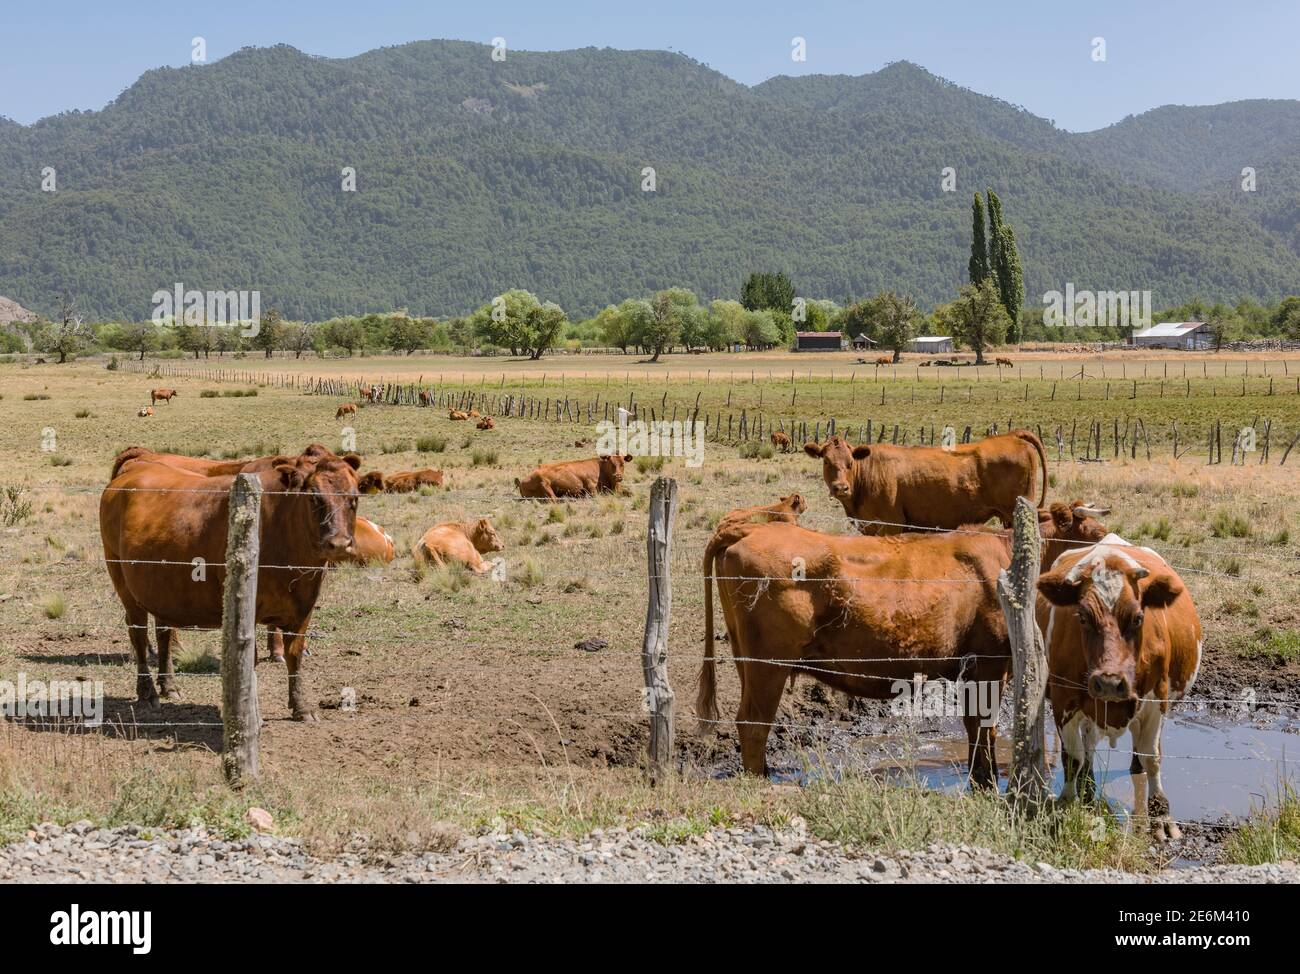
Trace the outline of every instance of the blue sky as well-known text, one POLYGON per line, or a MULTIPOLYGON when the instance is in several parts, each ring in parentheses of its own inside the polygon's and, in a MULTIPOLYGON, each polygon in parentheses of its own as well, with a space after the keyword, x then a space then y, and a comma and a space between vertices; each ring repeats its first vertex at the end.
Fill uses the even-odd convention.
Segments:
POLYGON ((980 3, 931 0, 876 2, 653 0, 647 4, 562 0, 476 4, 371 0, 179 2, 175 0, 66 0, 58 5, 16 0, 0 0, 0 113, 25 123, 64 110, 102 108, 148 68, 189 63, 191 37, 206 38, 209 62, 247 45, 290 44, 308 53, 336 57, 420 39, 451 38, 487 42, 500 35, 515 49, 550 50, 588 46, 677 49, 748 85, 778 74, 831 73, 862 74, 905 58, 966 87, 1019 104, 1071 131, 1091 130, 1163 104, 1211 104, 1243 98, 1300 98, 1300 61, 1293 48, 1300 31, 1300 0, 1216 0, 1093 0, 1087 4, 1049 0, 980 3), (791 37, 807 38, 807 62, 791 61, 791 37), (1106 61, 1091 57, 1093 37, 1106 39, 1106 61))

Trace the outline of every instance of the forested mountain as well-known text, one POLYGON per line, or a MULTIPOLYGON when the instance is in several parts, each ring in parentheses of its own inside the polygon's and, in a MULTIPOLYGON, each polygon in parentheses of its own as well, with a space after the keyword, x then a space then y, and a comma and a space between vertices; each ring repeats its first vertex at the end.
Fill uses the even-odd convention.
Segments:
POLYGON ((625 297, 680 284, 708 297, 735 296, 749 271, 784 269, 803 295, 844 300, 887 288, 909 291, 924 304, 950 298, 966 274, 972 193, 994 187, 1018 236, 1029 303, 1051 288, 1152 289, 1157 306, 1189 299, 1279 298, 1300 283, 1300 234, 1295 191, 1281 200, 1273 166, 1293 166, 1296 102, 1246 102, 1209 109, 1162 109, 1088 135, 1071 135, 1012 105, 959 88, 905 62, 862 77, 778 78, 749 89, 679 54, 595 49, 491 57, 489 46, 429 40, 342 59, 315 58, 288 47, 244 50, 211 65, 149 71, 103 111, 66 113, 24 127, 0 119, 0 293, 48 314, 65 291, 90 315, 143 318, 158 288, 261 289, 263 303, 299 319, 401 307, 420 314, 462 313, 509 287, 523 287, 580 315, 625 297), (1242 147, 1258 147, 1259 190, 1243 201, 1229 195, 1242 147), (1218 113, 1229 131, 1205 137, 1202 113, 1218 113), (957 192, 940 191, 941 172, 949 165, 957 171, 957 192), (41 192, 41 171, 51 165, 57 172, 57 192, 41 192), (341 191, 342 167, 356 169, 356 193, 341 191), (1167 179, 1168 157, 1196 156, 1167 179), (642 192, 643 168, 655 169, 656 192, 642 192))

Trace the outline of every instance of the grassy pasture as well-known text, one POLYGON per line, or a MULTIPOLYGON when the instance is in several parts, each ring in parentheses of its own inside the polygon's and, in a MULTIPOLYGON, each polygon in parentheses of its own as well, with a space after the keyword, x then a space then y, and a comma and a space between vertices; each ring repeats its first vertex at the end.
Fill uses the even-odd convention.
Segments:
MULTIPOLYGON (((9 501, 0 489, 0 599, 7 630, 0 642, 0 678, 103 680, 109 726, 99 735, 0 726, 0 827, 10 831, 42 816, 168 822, 197 817, 237 832, 241 808, 261 801, 287 829, 333 847, 358 828, 396 846, 425 843, 444 819, 472 828, 495 820, 567 832, 625 821, 653 821, 675 836, 708 822, 778 821, 798 813, 825 834, 907 844, 956 834, 954 804, 980 798, 905 798, 869 779, 801 788, 695 775, 651 792, 638 771, 646 735, 640 702, 647 496, 656 470, 628 465, 629 496, 542 506, 516 500, 513 481, 540 461, 591 456, 574 442, 595 432, 585 424, 501 417, 496 430, 481 432, 434 409, 372 405, 336 422, 336 401, 252 381, 157 380, 90 361, 62 367, 0 366, 6 419, 0 438, 7 465, 0 484, 25 488, 9 501), (283 669, 260 665, 264 782, 250 794, 231 796, 218 781, 219 716, 215 634, 185 632, 184 699, 151 713, 134 711, 129 642, 101 558, 96 507, 114 452, 132 443, 215 458, 298 449, 315 440, 340 449, 344 425, 353 427, 368 471, 440 467, 449 475, 443 490, 365 497, 360 510, 396 538, 399 558, 386 568, 344 568, 329 578, 314 620, 306 669, 322 721, 314 725, 289 722, 283 669), (415 568, 409 548, 430 524, 489 514, 506 544, 504 582, 415 568), (901 813, 904 800, 922 817, 917 830, 866 836, 862 809, 901 813), (135 416, 151 385, 176 386, 182 394, 148 418, 135 416), (6 525, 5 511, 27 504, 31 513, 6 525), (345 688, 355 691, 357 710, 339 708, 345 688), (608 643, 596 653, 574 647, 588 638, 608 643), (257 396, 200 395, 255 387, 257 396)), ((1183 572, 1205 621, 1208 654, 1198 689, 1255 687, 1261 697, 1289 689, 1300 674, 1300 613, 1296 597, 1300 525, 1293 498, 1300 454, 1278 468, 1280 449, 1300 427, 1300 397, 1268 384, 1254 362, 1243 398, 1239 377, 1193 380, 1192 397, 1104 397, 1103 378, 1085 380, 1083 399, 1049 398, 1050 380, 1031 379, 1028 403, 1018 379, 971 381, 970 401, 937 401, 938 379, 919 384, 914 404, 905 379, 830 379, 831 362, 814 362, 812 379, 761 379, 768 357, 755 357, 752 384, 729 355, 736 380, 690 375, 624 377, 621 361, 584 362, 586 377, 512 363, 502 385, 500 361, 371 359, 347 363, 226 362, 232 367, 435 383, 463 370, 465 388, 539 396, 663 403, 738 414, 795 399, 800 420, 973 427, 1106 421, 1142 413, 1152 437, 1175 419, 1191 441, 1218 419, 1227 430, 1272 419, 1274 455, 1270 465, 1206 466, 1204 448, 1175 463, 1164 446, 1152 460, 1052 464, 1051 498, 1093 498, 1115 508, 1108 524, 1131 539, 1157 547, 1183 572)), ((739 445, 709 442, 700 469, 669 458, 660 472, 680 482, 670 676, 679 698, 679 749, 688 766, 706 766, 735 743, 694 738, 689 707, 702 648, 702 586, 697 558, 722 513, 799 489, 809 499, 814 526, 840 530, 839 505, 827 497, 818 466, 801 453, 745 459, 739 445)), ((1033 855, 1062 862, 1132 862, 1132 847, 1020 837, 1033 855)), ((734 670, 721 668, 722 712, 734 712, 737 692, 734 670)), ((809 712, 803 689, 784 704, 785 717, 809 712)), ((989 823, 992 810, 968 818, 989 823)))

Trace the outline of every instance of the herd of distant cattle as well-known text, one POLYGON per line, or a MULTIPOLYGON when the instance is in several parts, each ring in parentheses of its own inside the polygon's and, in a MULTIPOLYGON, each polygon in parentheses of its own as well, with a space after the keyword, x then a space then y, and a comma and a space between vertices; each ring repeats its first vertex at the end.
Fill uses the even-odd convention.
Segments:
MULTIPOLYGON (((1007 625, 997 594, 998 575, 1011 564, 1011 519, 1018 497, 1037 497, 1042 548, 1037 618, 1048 652, 1048 690, 1062 748, 1066 797, 1094 795, 1093 754, 1100 738, 1132 732, 1135 814, 1146 816, 1156 837, 1178 837, 1161 781, 1161 727, 1170 704, 1189 692, 1200 664, 1202 636, 1197 610, 1176 571, 1155 551, 1129 544, 1097 521, 1109 511, 1080 501, 1047 504, 1047 458, 1038 436, 1026 429, 950 447, 851 444, 843 435, 803 445, 807 456, 821 461, 824 484, 859 530, 851 535, 815 531, 798 523, 808 504, 797 492, 771 505, 734 510, 720 520, 704 551, 705 622, 696 711, 705 728, 717 724, 713 587, 715 583, 741 690, 736 724, 744 770, 766 775, 766 744, 786 682, 801 672, 850 695, 887 700, 915 677, 1004 686, 1012 667, 1007 625)), ((214 462, 133 447, 118 454, 100 504, 100 526, 110 578, 124 607, 138 672, 137 697, 149 705, 178 694, 172 664, 178 626, 218 627, 222 612, 221 586, 192 583, 191 563, 224 564, 230 484, 239 473, 255 474, 263 486, 256 620, 268 627, 270 651, 287 665, 290 709, 296 719, 314 720, 301 667, 306 633, 328 567, 339 563, 393 560, 393 538, 356 512, 361 494, 444 485, 441 470, 358 474, 362 458, 313 444, 302 453, 214 462), (148 671, 148 617, 156 621, 158 690, 148 671)), ((604 456, 542 465, 515 482, 521 497, 549 501, 625 492, 623 473, 632 456, 604 456)), ((488 571, 483 554, 504 549, 488 518, 432 526, 412 548, 415 559, 488 571)), ((994 719, 965 713, 971 782, 987 787, 997 783, 994 719)), ((774 433, 773 443, 790 450, 789 436, 774 433)), ((153 390, 169 403, 176 390, 153 390)))

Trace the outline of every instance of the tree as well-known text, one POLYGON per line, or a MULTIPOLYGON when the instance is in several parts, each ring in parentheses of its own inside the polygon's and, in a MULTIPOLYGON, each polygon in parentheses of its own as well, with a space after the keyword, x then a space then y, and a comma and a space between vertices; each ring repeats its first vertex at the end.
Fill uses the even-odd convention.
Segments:
POLYGON ((726 299, 715 299, 709 306, 711 323, 710 330, 711 335, 710 348, 724 349, 735 343, 745 343, 745 317, 749 313, 739 301, 726 299))
POLYGON ((792 310, 795 296, 795 290, 788 276, 783 272, 773 273, 751 273, 743 285, 740 300, 745 309, 751 311, 767 309, 790 315, 792 310))
POLYGON ((748 347, 762 349, 771 347, 782 340, 782 335, 773 313, 769 308, 759 311, 747 311, 744 316, 743 327, 743 341, 748 347))
POLYGON ((706 308, 697 304, 681 309, 681 317, 680 340, 688 352, 697 347, 702 347, 707 344, 709 321, 709 314, 706 308))
POLYGON ((651 363, 658 362, 660 355, 680 339, 684 321, 687 315, 694 315, 698 305, 698 300, 693 292, 684 288, 672 288, 657 292, 649 301, 651 312, 649 320, 643 320, 636 338, 638 344, 652 352, 651 363))
POLYGON ((431 348, 434 343, 436 329, 432 319, 424 318, 411 318, 404 315, 393 315, 387 330, 387 338, 389 346, 394 352, 404 352, 409 355, 418 350, 431 348))
POLYGON ((1022 268, 1012 228, 1004 222, 1001 201, 991 189, 987 191, 989 206, 989 268, 996 285, 1000 300, 1011 321, 1010 340, 1018 340, 1016 329, 1024 299, 1024 290, 1022 268))
POLYGON ((595 316, 594 323, 606 347, 618 347, 625 355, 629 346, 634 342, 631 323, 620 307, 609 304, 595 316))
POLYGON ((147 352, 157 349, 160 343, 159 328, 151 321, 122 324, 106 335, 107 342, 112 347, 125 352, 139 354, 139 360, 143 361, 147 352))
POLYGON ((279 347, 282 339, 283 320, 279 310, 272 308, 262 314, 256 334, 250 337, 250 347, 263 350, 266 358, 271 358, 274 350, 279 347))
POLYGON ((866 303, 865 316, 872 324, 872 331, 878 336, 877 340, 883 348, 892 349, 894 363, 899 362, 903 351, 915 335, 917 311, 916 303, 912 298, 899 295, 892 291, 884 291, 866 303))
POLYGON ((57 355, 59 364, 66 363, 69 355, 75 355, 94 338, 91 328, 84 322, 83 317, 75 312, 74 302, 64 297, 60 297, 60 320, 56 323, 43 323, 33 340, 34 347, 40 352, 57 355))
POLYGON ((329 320, 322 327, 323 337, 329 347, 341 348, 347 351, 349 358, 353 355, 356 349, 363 347, 365 334, 359 319, 349 316, 329 320))
POLYGON ((195 359, 199 358, 201 353, 207 359, 215 343, 214 326, 185 324, 181 323, 174 328, 177 346, 181 351, 193 352, 195 359))
POLYGON ((567 316, 559 306, 551 302, 543 304, 530 292, 520 289, 512 289, 501 294, 475 311, 472 317, 475 333, 492 344, 510 348, 514 354, 525 353, 533 360, 538 360, 547 349, 553 347, 568 320, 567 316))
POLYGON ((319 327, 309 322, 296 322, 287 326, 285 343, 287 348, 293 351, 295 359, 300 359, 304 352, 314 347, 319 327))
POLYGON ((935 310, 936 322, 958 341, 969 346, 976 354, 976 365, 984 364, 983 350, 1003 342, 1010 321, 992 280, 987 278, 982 284, 962 286, 958 299, 935 310))
POLYGON ((972 211, 972 233, 971 252, 968 265, 969 283, 978 285, 990 275, 989 253, 985 231, 985 218, 983 200, 977 191, 974 195, 972 211))

